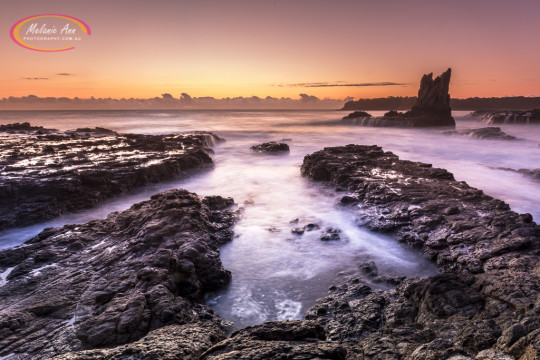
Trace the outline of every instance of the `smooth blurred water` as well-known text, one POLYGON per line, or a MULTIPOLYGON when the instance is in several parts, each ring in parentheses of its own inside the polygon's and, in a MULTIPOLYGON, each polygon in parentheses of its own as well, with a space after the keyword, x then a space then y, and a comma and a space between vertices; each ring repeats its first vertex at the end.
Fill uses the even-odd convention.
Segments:
MULTIPOLYGON (((28 121, 35 125, 64 129, 93 126, 102 126, 121 132, 148 133, 166 133, 198 130, 213 131, 228 140, 215 146, 215 168, 188 178, 149 186, 111 200, 94 209, 64 216, 54 221, 22 229, 14 229, 0 234, 0 247, 16 246, 46 227, 105 217, 108 212, 122 210, 163 190, 181 187, 202 195, 231 196, 242 210, 242 219, 236 224, 234 241, 222 247, 222 262, 233 274, 232 283, 223 291, 208 295, 207 302, 224 318, 235 322, 235 329, 273 319, 298 319, 316 299, 325 295, 329 285, 340 283, 339 278, 358 272, 358 265, 369 260, 375 261, 382 275, 424 276, 434 273, 435 268, 415 252, 396 243, 392 237, 370 232, 355 225, 354 215, 336 206, 337 198, 343 195, 300 177, 300 166, 305 155, 325 147, 350 144, 377 144, 405 159, 427 162, 453 172, 457 180, 463 180, 508 203, 518 212, 531 212, 536 220, 540 215, 540 183, 519 174, 499 168, 538 168, 540 163, 540 125, 501 125, 502 130, 521 139, 517 141, 482 140, 466 136, 452 136, 441 134, 443 129, 412 129, 372 128, 340 125, 339 120, 346 113, 332 111, 83 111, 44 112, 0 112, 0 124, 28 121), (273 156, 253 153, 249 146, 271 140, 287 142, 291 148, 290 154, 273 156), (341 229, 341 241, 320 241, 321 231, 328 227, 341 229), (291 228, 317 222, 322 230, 306 232, 301 236, 291 233, 291 228), (298 226, 289 222, 299 218, 298 226)), ((456 112, 457 129, 485 127, 480 122, 468 117, 466 112, 456 112)), ((384 112, 370 112, 375 116, 384 112)))

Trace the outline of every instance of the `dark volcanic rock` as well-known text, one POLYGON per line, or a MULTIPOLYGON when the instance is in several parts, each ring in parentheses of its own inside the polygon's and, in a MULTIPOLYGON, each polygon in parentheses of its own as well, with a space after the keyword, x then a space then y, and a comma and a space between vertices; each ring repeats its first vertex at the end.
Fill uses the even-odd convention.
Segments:
POLYGON ((343 120, 349 119, 364 118, 371 118, 372 116, 372 115, 364 111, 356 111, 352 113, 351 113, 344 117, 343 116, 343 120))
POLYGON ((527 169, 519 169, 518 172, 522 174, 526 175, 534 179, 535 180, 540 180, 540 167, 539 169, 535 169, 531 170, 527 169))
POLYGON ((284 143, 278 143, 273 141, 271 142, 263 143, 258 145, 252 146, 251 149, 257 152, 266 153, 274 153, 289 152, 290 150, 288 144, 284 143))
POLYGON ((96 127, 94 128, 78 128, 74 131, 77 132, 97 133, 100 134, 116 134, 116 132, 112 130, 100 127, 96 127))
POLYGON ((367 125, 372 117, 373 119, 372 115, 366 112, 362 111, 355 111, 342 118, 342 122, 347 124, 362 125, 367 125))
POLYGON ((340 343, 347 347, 350 358, 373 359, 382 357, 390 359, 445 359, 453 357, 484 359, 490 354, 502 354, 517 359, 531 359, 540 354, 540 227, 533 222, 530 214, 519 215, 511 211, 507 205, 462 182, 455 181, 451 173, 427 164, 401 160, 395 155, 375 146, 348 145, 344 147, 328 148, 305 157, 301 172, 312 179, 329 181, 337 187, 349 190, 362 206, 358 211, 358 223, 376 231, 389 231, 397 233, 397 240, 417 248, 437 264, 442 273, 425 279, 406 279, 393 290, 373 290, 355 280, 331 289, 330 293, 309 310, 306 318, 319 321, 324 325, 328 340, 340 343))
MULTIPOLYGON (((63 353, 116 345, 137 341, 150 331, 168 325, 195 324, 196 327, 173 327, 155 332, 138 342, 123 348, 103 351, 110 354, 152 352, 151 346, 168 347, 173 340, 171 333, 190 334, 200 327, 204 333, 191 335, 196 343, 188 344, 181 338, 171 350, 196 354, 224 337, 218 328, 222 321, 209 308, 199 303, 205 291, 218 289, 230 280, 231 274, 223 268, 219 256, 219 246, 232 238, 233 214, 225 208, 233 203, 231 198, 211 197, 201 198, 184 190, 172 190, 152 196, 151 200, 136 204, 124 212, 111 214, 107 219, 93 221, 83 225, 68 225, 61 228, 49 228, 19 247, 0 251, 0 273, 9 274, 0 288, 0 356, 16 353, 27 359, 41 359, 63 353)), ((72 358, 88 358, 97 351, 78 355, 72 358)))
POLYGON ((517 140, 517 138, 513 136, 509 135, 505 133, 498 127, 485 127, 487 128, 471 129, 460 130, 450 131, 446 131, 442 134, 453 135, 461 135, 474 137, 482 139, 508 140, 517 140))
POLYGON ((536 109, 528 111, 484 111, 480 110, 471 113, 471 116, 478 118, 485 124, 491 125, 496 124, 536 124, 540 123, 540 109, 536 109))
POLYGON ((176 325, 170 325, 152 331, 147 335, 141 339, 133 343, 112 348, 89 350, 69 353, 57 356, 52 359, 56 360, 111 360, 115 359, 144 360, 166 360, 189 359, 197 359, 205 350, 209 348, 218 341, 225 339, 223 331, 214 323, 209 321, 196 324, 176 325))
POLYGON ((207 148, 213 144, 215 136, 211 134, 163 135, 143 135, 129 134, 119 135, 106 129, 95 128, 92 133, 58 132, 37 136, 32 135, 0 136, 0 230, 10 227, 22 226, 53 218, 63 213, 76 211, 94 206, 104 199, 140 186, 173 178, 191 170, 210 165, 212 161, 207 148))
POLYGON ((263 359, 323 359, 346 360, 347 351, 342 345, 324 341, 325 337, 324 330, 318 322, 314 321, 273 321, 257 326, 245 328, 235 333, 228 339, 214 346, 201 356, 200 360, 240 360, 263 359))
POLYGON ((496 169, 507 171, 516 172, 524 175, 529 177, 534 180, 540 181, 540 169, 516 169, 504 167, 499 167, 496 169))
MULTIPOLYGON (((433 80, 433 73, 424 75, 421 80, 417 99, 411 110, 404 113, 393 111, 386 113, 383 117, 373 118, 365 118, 360 122, 355 123, 359 125, 381 127, 422 127, 445 126, 455 126, 455 122, 451 114, 449 88, 451 73, 451 69, 449 69, 433 80)), ((347 115, 351 117, 354 113, 347 115)))
POLYGON ((57 130, 51 129, 47 129, 42 126, 33 126, 27 122, 23 123, 16 123, 4 125, 0 125, 0 132, 27 134, 33 133, 36 134, 43 134, 53 132, 57 130))

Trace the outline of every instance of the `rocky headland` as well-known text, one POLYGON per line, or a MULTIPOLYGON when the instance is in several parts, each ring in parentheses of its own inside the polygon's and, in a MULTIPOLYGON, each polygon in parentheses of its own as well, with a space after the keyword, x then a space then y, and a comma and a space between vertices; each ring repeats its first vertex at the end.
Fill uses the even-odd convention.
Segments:
POLYGON ((487 128, 469 129, 448 131, 444 131, 443 134, 450 135, 456 135, 469 136, 481 139, 506 140, 517 140, 518 138, 507 134, 502 131, 500 127, 485 127, 487 128))
POLYGON ((432 73, 424 75, 421 80, 417 99, 410 111, 401 113, 396 111, 387 112, 383 117, 373 117, 369 114, 362 111, 353 112, 342 119, 342 122, 349 124, 380 127, 418 127, 455 126, 455 122, 451 114, 449 87, 451 73, 451 69, 449 69, 434 79, 432 73))
POLYGON ((203 133, 160 135, 118 134, 105 128, 83 128, 72 131, 59 131, 33 126, 27 123, 0 125, 0 230, 8 228, 27 225, 56 217, 65 212, 73 212, 94 206, 104 199, 140 186, 174 178, 188 171, 212 165, 209 148, 220 138, 210 133, 203 133))
POLYGON ((491 125, 500 124, 540 124, 540 109, 532 109, 534 110, 524 111, 513 110, 499 111, 493 110, 483 111, 481 110, 472 112, 471 116, 479 119, 485 124, 491 125))
POLYGON ((233 203, 233 199, 216 196, 202 198, 184 190, 171 190, 153 196, 150 200, 133 205, 130 209, 83 225, 68 225, 61 228, 49 228, 19 247, 0 251, 0 271, 2 278, 0 285, 0 356, 6 359, 43 359, 63 354, 60 359, 144 358, 149 359, 195 358, 213 344, 225 338, 222 320, 208 307, 200 303, 205 291, 218 289, 229 282, 231 275, 221 264, 219 246, 232 239, 231 227, 236 216, 228 209, 233 203))

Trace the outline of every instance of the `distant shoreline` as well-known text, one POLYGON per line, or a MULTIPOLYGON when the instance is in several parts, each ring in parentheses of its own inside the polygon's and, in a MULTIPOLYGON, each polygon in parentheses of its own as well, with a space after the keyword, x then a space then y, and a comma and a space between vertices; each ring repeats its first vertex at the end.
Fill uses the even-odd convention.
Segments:
MULTIPOLYGON (((450 99, 450 105, 453 110, 475 111, 480 110, 528 110, 540 108, 540 97, 531 97, 517 96, 515 97, 498 97, 482 98, 478 97, 461 99, 457 98, 450 99)), ((387 97, 385 98, 361 99, 347 102, 340 110, 348 111, 353 110, 373 111, 380 110, 409 110, 414 104, 418 97, 387 97)))
MULTIPOLYGON (((184 100, 175 98, 171 99, 154 98, 146 99, 128 99, 94 98, 85 99, 60 97, 61 98, 43 98, 31 96, 13 97, 0 99, 0 111, 122 111, 326 111, 339 110, 348 111, 357 110, 370 111, 409 110, 416 101, 416 97, 392 97, 361 99, 346 102, 342 99, 314 99, 308 102, 295 99, 269 99, 259 98, 255 100, 248 98, 242 98, 240 103, 235 99, 223 99, 193 98, 189 104, 184 100)), ((514 96, 516 97, 464 98, 451 98, 450 103, 452 110, 462 111, 493 110, 523 110, 540 109, 540 97, 514 96)))

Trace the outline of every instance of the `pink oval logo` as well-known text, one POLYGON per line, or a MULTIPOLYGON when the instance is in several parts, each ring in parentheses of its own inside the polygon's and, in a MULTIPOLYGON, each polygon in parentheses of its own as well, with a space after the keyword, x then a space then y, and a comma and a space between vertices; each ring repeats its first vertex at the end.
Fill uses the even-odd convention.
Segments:
POLYGON ((88 25, 81 20, 70 16, 58 14, 42 14, 25 18, 18 21, 11 27, 10 34, 11 39, 18 45, 30 50, 45 52, 56 52, 74 49, 73 43, 82 40, 86 35, 91 35, 91 31, 88 25))

